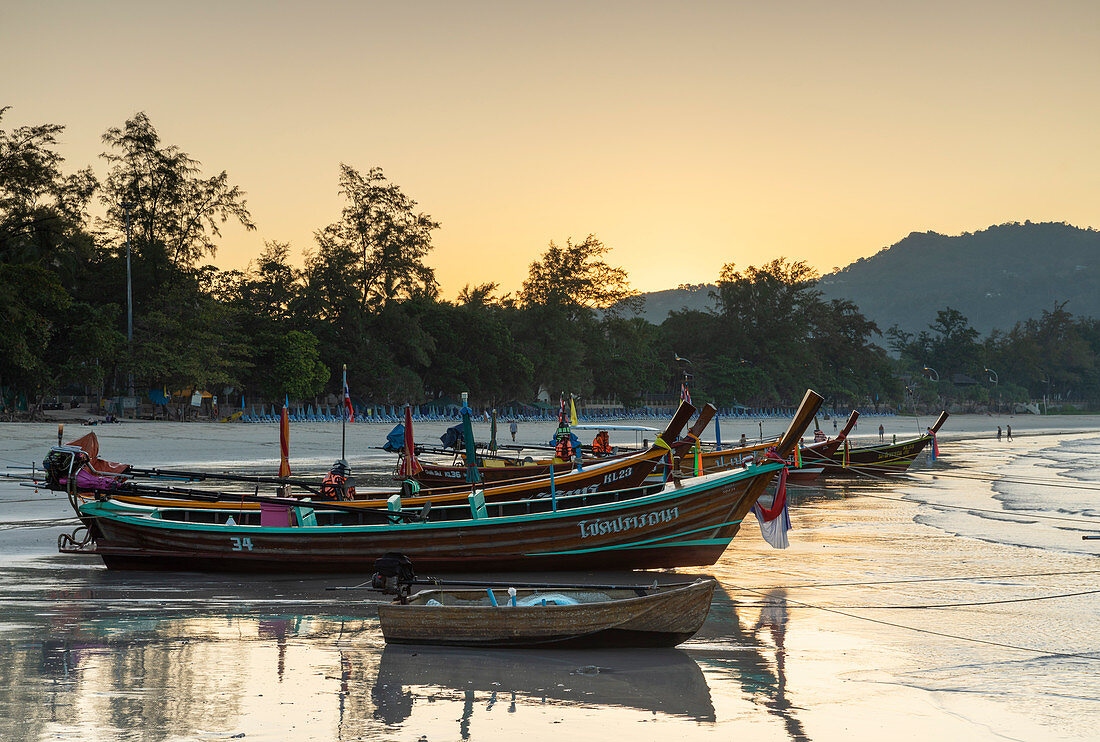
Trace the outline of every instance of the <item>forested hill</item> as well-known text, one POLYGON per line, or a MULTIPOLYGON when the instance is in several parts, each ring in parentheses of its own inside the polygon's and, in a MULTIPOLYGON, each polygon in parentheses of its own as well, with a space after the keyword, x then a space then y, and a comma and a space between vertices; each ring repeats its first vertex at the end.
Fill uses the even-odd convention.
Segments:
POLYGON ((876 322, 883 331, 895 324, 908 331, 923 331, 936 317, 936 312, 948 306, 960 311, 980 333, 1012 327, 1016 322, 1039 317, 1043 310, 1051 311, 1056 303, 1067 302, 1065 309, 1076 316, 1100 317, 1100 232, 1060 223, 1024 223, 998 225, 978 232, 955 236, 914 232, 897 243, 823 278, 819 286, 828 298, 848 298, 857 304, 864 315, 876 322))
MULTIPOLYGON (((1039 317, 1043 310, 1052 310, 1055 303, 1068 302, 1064 308, 1075 316, 1100 318, 1100 232, 1060 223, 1022 223, 999 225, 978 232, 952 236, 931 232, 913 233, 893 245, 822 278, 819 287, 827 298, 850 298, 883 332, 894 324, 909 332, 925 331, 941 309, 949 306, 965 314, 974 328, 984 334, 993 329, 1009 329, 1018 321, 1039 317)), ((685 308, 705 311, 712 308, 712 284, 698 284, 645 294, 644 318, 658 325, 673 311, 685 308)))
POLYGON ((711 311, 715 306, 709 294, 717 288, 716 284, 701 283, 699 284, 683 284, 676 288, 644 293, 645 300, 642 310, 636 314, 643 317, 652 324, 659 325, 665 320, 670 312, 686 309, 705 311, 711 311))

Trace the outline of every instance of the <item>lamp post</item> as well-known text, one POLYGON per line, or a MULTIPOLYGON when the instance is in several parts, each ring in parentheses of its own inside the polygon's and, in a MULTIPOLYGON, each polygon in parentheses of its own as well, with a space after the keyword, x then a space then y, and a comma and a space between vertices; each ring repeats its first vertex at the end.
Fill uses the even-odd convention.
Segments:
MULTIPOLYGON (((989 381, 994 385, 995 389, 994 391, 996 392, 996 388, 999 382, 999 377, 997 373, 993 370, 987 367, 983 369, 988 375, 989 381)), ((1000 402, 996 398, 996 393, 995 396, 995 402, 1000 402)))
POLYGON ((132 202, 124 201, 119 205, 124 209, 126 226, 126 263, 127 285, 127 333, 129 357, 128 382, 128 393, 130 397, 134 397, 133 375, 132 371, 133 333, 132 290, 131 263, 130 230, 130 211, 133 206, 132 202))
POLYGON ((940 379, 938 372, 934 369, 930 367, 926 366, 922 369, 924 373, 930 373, 932 376, 931 380, 934 382, 938 382, 940 379))

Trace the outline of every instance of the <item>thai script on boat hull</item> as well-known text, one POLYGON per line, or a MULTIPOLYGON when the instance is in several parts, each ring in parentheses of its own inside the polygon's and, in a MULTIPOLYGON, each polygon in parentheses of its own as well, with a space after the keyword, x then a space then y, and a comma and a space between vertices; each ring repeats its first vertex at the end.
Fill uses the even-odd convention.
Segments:
POLYGON ((678 505, 662 510, 630 516, 620 516, 614 519, 586 521, 582 521, 578 523, 581 533, 581 538, 586 538, 590 536, 603 535, 639 529, 670 522, 678 518, 678 505))

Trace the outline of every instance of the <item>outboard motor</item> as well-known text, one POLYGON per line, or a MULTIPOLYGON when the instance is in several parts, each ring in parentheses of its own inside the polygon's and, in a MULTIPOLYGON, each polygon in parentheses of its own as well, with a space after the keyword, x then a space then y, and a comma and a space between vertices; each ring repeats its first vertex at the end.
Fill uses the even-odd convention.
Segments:
POLYGON ((412 584, 416 578, 412 562, 408 557, 400 553, 389 552, 376 559, 374 566, 375 571, 371 581, 372 588, 387 594, 397 595, 397 602, 404 603, 410 592, 412 584))
POLYGON ((64 490, 68 482, 74 474, 87 460, 87 455, 82 449, 65 446, 51 448, 43 462, 46 486, 53 490, 64 490), (79 459, 83 455, 83 460, 79 459))

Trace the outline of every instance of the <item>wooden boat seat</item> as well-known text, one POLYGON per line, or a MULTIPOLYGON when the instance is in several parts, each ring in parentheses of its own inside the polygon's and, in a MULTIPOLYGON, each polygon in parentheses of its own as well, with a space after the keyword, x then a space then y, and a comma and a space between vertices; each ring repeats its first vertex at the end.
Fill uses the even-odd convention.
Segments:
POLYGON ((473 520, 484 519, 488 517, 488 515, 483 491, 479 490, 468 496, 471 512, 471 517, 473 520))
POLYGON ((316 514, 313 508, 305 506, 295 506, 292 508, 296 524, 300 527, 310 527, 317 526, 317 519, 316 514))

